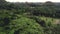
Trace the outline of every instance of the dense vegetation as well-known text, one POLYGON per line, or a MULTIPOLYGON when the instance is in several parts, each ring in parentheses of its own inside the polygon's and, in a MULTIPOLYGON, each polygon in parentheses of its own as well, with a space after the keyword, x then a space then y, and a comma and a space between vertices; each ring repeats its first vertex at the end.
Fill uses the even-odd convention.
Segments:
POLYGON ((60 14, 60 7, 58 7, 59 6, 52 2, 46 2, 41 4, 35 4, 35 3, 27 3, 27 2, 26 3, 10 3, 10 2, 6 2, 5 0, 0 0, 0 34, 60 34, 60 24, 58 23, 57 24, 54 24, 57 19, 59 20, 60 19, 60 15, 59 15, 60 14), (59 19, 58 18, 59 18, 59 19))

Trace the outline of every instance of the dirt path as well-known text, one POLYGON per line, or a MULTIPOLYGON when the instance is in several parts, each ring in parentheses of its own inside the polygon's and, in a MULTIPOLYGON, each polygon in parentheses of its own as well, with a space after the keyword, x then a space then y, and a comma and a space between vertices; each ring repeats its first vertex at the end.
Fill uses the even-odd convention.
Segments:
POLYGON ((60 24, 60 19, 56 19, 54 22, 54 24, 60 24))

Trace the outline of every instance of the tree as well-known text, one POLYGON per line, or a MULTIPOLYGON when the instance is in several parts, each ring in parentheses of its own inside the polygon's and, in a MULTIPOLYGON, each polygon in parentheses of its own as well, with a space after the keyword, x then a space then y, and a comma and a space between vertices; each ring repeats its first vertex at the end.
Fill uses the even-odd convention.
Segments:
POLYGON ((5 0, 0 0, 0 5, 3 4, 7 3, 6 2, 5 0))
POLYGON ((6 8, 5 7, 6 4, 7 6, 7 2, 4 0, 0 0, 0 9, 6 8))

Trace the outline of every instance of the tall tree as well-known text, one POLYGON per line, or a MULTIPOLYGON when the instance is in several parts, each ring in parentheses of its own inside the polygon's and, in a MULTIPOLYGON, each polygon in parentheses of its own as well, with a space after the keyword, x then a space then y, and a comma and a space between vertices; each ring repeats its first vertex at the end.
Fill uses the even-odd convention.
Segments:
POLYGON ((7 1, 3 0, 0 0, 0 4, 5 3, 7 1))
POLYGON ((0 0, 0 9, 4 8, 6 6, 7 2, 4 0, 0 0))

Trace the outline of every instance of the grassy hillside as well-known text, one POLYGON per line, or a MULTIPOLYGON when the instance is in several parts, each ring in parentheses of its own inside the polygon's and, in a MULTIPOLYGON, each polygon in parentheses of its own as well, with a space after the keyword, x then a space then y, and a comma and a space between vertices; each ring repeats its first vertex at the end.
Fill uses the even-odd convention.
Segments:
POLYGON ((1 1, 0 6, 0 34, 60 34, 60 8, 59 8, 52 2, 46 2, 40 5, 39 3, 39 5, 32 3, 22 3, 24 4, 20 3, 21 4, 15 3, 10 3, 3 0, 0 0, 1 1), (3 1, 5 2, 2 2, 3 1))

